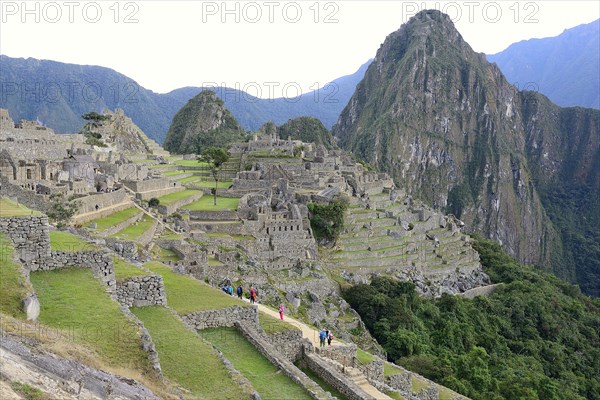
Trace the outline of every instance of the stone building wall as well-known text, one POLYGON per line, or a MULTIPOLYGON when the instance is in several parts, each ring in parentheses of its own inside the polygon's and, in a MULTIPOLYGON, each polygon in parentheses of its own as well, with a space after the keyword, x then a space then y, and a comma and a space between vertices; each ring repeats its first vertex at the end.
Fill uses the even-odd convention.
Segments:
POLYGON ((236 211, 229 211, 225 210, 221 211, 208 211, 192 210, 188 212, 191 220, 210 221, 232 221, 239 220, 239 217, 236 211))
POLYGON ((48 200, 44 196, 36 195, 35 190, 27 190, 22 188, 18 185, 9 182, 6 177, 0 176, 0 195, 7 197, 32 209, 44 212, 48 211, 49 205, 48 200))
MULTIPOLYGON (((108 193, 97 193, 84 197, 78 198, 77 200, 80 204, 78 214, 83 214, 97 211, 95 206, 98 205, 98 210, 125 203, 130 203, 126 191, 122 189, 108 193)), ((110 209, 111 213, 116 211, 114 209, 110 209)))
POLYGON ((158 275, 141 276, 131 277, 123 281, 118 281, 116 285, 116 296, 118 301, 123 305, 129 307, 139 307, 155 305, 166 305, 166 295, 162 276, 158 275))
POLYGON ((252 326, 258 326, 258 312, 256 307, 250 307, 235 306, 216 310, 209 310, 196 312, 182 316, 182 319, 187 326, 196 330, 201 330, 206 328, 227 327, 233 327, 237 321, 238 322, 249 324, 252 326))

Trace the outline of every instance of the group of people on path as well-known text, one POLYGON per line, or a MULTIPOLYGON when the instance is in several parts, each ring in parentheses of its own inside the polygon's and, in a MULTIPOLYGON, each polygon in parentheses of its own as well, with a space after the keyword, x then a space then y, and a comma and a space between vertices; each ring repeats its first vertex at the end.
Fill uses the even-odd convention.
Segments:
MULTIPOLYGON (((250 296, 249 297, 251 303, 253 304, 257 301, 258 291, 251 284, 249 291, 250 296)), ((228 280, 222 288, 223 291, 228 294, 232 296, 234 295, 234 291, 233 287, 229 281, 228 280)), ((244 291, 241 285, 240 285, 236 288, 235 292, 237 296, 240 300, 244 297, 243 296, 244 291)))
POLYGON ((322 329, 319 334, 320 346, 321 347, 325 347, 325 343, 326 341, 328 345, 331 345, 331 343, 334 338, 334 337, 331 332, 327 329, 322 329))

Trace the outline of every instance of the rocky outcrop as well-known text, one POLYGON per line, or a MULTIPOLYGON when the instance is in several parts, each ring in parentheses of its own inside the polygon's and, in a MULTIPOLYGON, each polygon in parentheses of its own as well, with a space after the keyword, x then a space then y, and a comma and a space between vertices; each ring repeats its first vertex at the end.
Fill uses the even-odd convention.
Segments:
POLYGON ((53 398, 75 399, 79 398, 100 399, 139 399, 156 400, 160 399, 152 391, 134 380, 111 373, 91 368, 78 362, 62 358, 43 350, 38 346, 26 344, 21 338, 2 332, 2 341, 0 341, 0 349, 3 379, 22 382, 38 388, 47 393, 53 398))

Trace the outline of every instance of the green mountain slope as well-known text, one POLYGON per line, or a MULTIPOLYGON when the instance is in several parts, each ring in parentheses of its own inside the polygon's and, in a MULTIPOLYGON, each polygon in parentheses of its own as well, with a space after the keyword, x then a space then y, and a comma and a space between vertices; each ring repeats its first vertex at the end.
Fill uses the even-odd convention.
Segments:
POLYGON ((164 144, 165 149, 175 153, 199 153, 202 148, 209 146, 217 146, 222 147, 243 139, 244 131, 230 112, 226 109, 222 100, 218 98, 214 92, 205 90, 190 100, 174 117, 166 137, 164 144))

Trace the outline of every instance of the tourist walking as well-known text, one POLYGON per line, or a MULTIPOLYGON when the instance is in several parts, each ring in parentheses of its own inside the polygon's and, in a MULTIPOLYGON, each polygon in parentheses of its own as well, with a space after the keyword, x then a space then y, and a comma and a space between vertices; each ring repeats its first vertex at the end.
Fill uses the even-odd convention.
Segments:
POLYGON ((243 293, 243 289, 241 285, 239 285, 236 290, 238 298, 241 300, 242 298, 243 293))
POLYGON ((249 291, 250 293, 250 300, 251 304, 254 304, 256 300, 256 296, 257 294, 256 289, 252 286, 251 286, 249 291))
POLYGON ((331 332, 329 332, 329 335, 327 337, 327 342, 329 346, 330 346, 333 339, 334 338, 331 332))
POLYGON ((284 318, 283 315, 284 317, 285 307, 283 303, 281 305, 280 303, 279 310, 279 314, 280 318, 283 322, 284 318))
POLYGON ((322 329, 319 334, 320 346, 321 347, 325 347, 325 342, 327 335, 324 329, 322 329))

